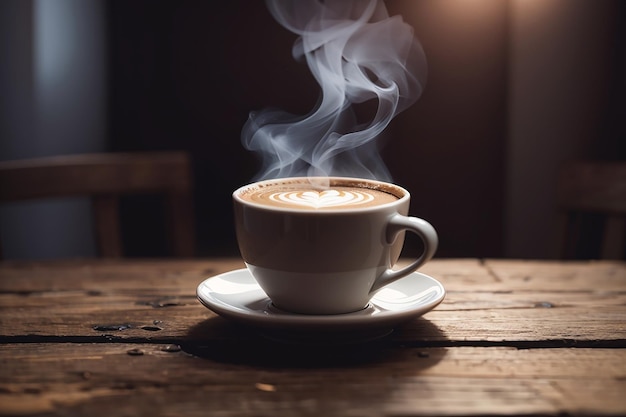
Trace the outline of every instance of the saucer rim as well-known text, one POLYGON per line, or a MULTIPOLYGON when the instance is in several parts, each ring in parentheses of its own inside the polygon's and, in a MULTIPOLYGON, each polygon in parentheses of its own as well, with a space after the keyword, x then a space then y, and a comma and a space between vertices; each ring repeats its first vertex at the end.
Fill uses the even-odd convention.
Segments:
MULTIPOLYGON (((199 284, 196 290, 197 297, 202 305, 222 317, 255 327, 279 329, 293 329, 305 331, 312 329, 322 329, 327 330, 353 328, 351 329, 365 328, 394 327, 404 322, 422 316, 436 307, 445 299, 446 291, 442 284, 434 278, 420 272, 414 272, 397 281, 412 279, 428 280, 431 287, 436 287, 438 293, 435 298, 424 303, 416 302, 410 303, 406 308, 398 310, 389 310, 376 306, 376 294, 366 308, 371 308, 372 312, 368 314, 361 311, 341 314, 327 315, 311 315, 285 312, 277 313, 269 310, 270 299, 257 284, 259 294, 258 303, 268 302, 264 310, 246 309, 225 302, 215 297, 208 297, 202 289, 208 281, 229 275, 240 274, 244 273, 249 276, 252 282, 256 282, 246 267, 218 274, 205 279, 199 284)), ((394 282, 388 285, 393 286, 394 282)))

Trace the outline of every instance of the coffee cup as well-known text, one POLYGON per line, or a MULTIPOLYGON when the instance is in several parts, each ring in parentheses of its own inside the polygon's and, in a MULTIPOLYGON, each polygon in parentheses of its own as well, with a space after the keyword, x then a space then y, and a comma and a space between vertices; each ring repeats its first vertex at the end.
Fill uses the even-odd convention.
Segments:
POLYGON ((293 313, 310 314, 341 314, 364 309, 374 294, 387 285, 413 272, 433 257, 439 243, 435 229, 424 219, 408 216, 410 194, 406 189, 394 184, 367 179, 338 177, 297 177, 260 181, 239 188, 233 194, 236 233, 240 252, 249 271, 271 300, 275 308, 293 313), (423 252, 403 268, 394 268, 402 250, 406 231, 419 235, 423 243, 423 252))

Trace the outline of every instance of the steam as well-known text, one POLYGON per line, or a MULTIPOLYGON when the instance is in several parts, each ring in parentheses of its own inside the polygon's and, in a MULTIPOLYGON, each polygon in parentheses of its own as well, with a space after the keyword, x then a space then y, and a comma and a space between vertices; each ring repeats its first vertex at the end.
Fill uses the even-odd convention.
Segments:
POLYGON ((256 179, 264 179, 299 176, 352 176, 390 181, 390 174, 379 154, 377 140, 394 116, 415 102, 421 94, 426 76, 426 60, 420 45, 414 37, 412 28, 398 16, 390 17, 383 2, 375 0, 331 1, 303 0, 267 0, 268 10, 281 25, 299 36, 291 50, 295 59, 305 61, 322 90, 319 101, 311 112, 304 116, 296 116, 277 109, 267 109, 251 113, 242 131, 242 141, 246 149, 260 153, 262 160, 262 170, 256 179), (368 109, 366 120, 355 115, 356 106, 368 109))

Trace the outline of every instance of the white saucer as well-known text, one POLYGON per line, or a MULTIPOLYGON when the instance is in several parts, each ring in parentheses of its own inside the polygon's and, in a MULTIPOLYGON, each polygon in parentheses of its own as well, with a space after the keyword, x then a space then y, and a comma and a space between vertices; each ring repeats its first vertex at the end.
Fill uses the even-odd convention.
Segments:
POLYGON ((361 339, 376 338, 389 334, 397 326, 411 319, 421 316, 434 308, 443 301, 445 294, 444 288, 437 280, 424 274, 415 272, 385 287, 373 296, 369 304, 362 310, 350 313, 333 315, 315 315, 297 314, 279 310, 273 306, 270 299, 259 286, 247 269, 239 269, 206 279, 197 288, 198 299, 205 306, 219 315, 246 325, 260 329, 267 335, 281 339, 292 336, 301 337, 305 335, 312 340, 323 334, 326 338, 329 334, 350 338, 356 337, 361 339))

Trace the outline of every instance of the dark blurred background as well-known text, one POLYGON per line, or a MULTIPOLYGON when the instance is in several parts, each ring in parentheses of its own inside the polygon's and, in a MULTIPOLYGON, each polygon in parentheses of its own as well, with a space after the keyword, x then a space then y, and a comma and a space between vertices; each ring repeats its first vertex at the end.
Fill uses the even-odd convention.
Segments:
MULTIPOLYGON (((626 120, 626 3, 615 0, 387 0, 390 15, 400 14, 413 28, 427 55, 429 78, 422 98, 391 123, 382 153, 395 182, 413 192, 411 213, 429 220, 440 233, 439 257, 490 257, 557 258, 559 251, 555 189, 558 166, 574 159, 625 160, 626 120)), ((230 196, 233 189, 250 181, 259 168, 255 156, 243 149, 239 135, 250 111, 272 106, 303 115, 313 108, 319 91, 306 66, 291 59, 291 47, 296 37, 273 20, 262 1, 231 1, 5 0, 0 3, 0 160, 80 152, 158 150, 188 150, 193 157, 198 256, 236 254, 230 196)), ((7 257, 86 256, 94 249, 89 241, 88 204, 78 200, 43 206, 29 202, 0 209, 4 251, 7 257), (56 204, 73 205, 70 214, 60 208, 56 204), (23 220, 29 210, 36 220, 23 220)), ((147 197, 126 200, 122 208, 127 251, 134 256, 153 256, 163 250, 163 236, 154 225, 159 215, 158 203, 147 197)))

